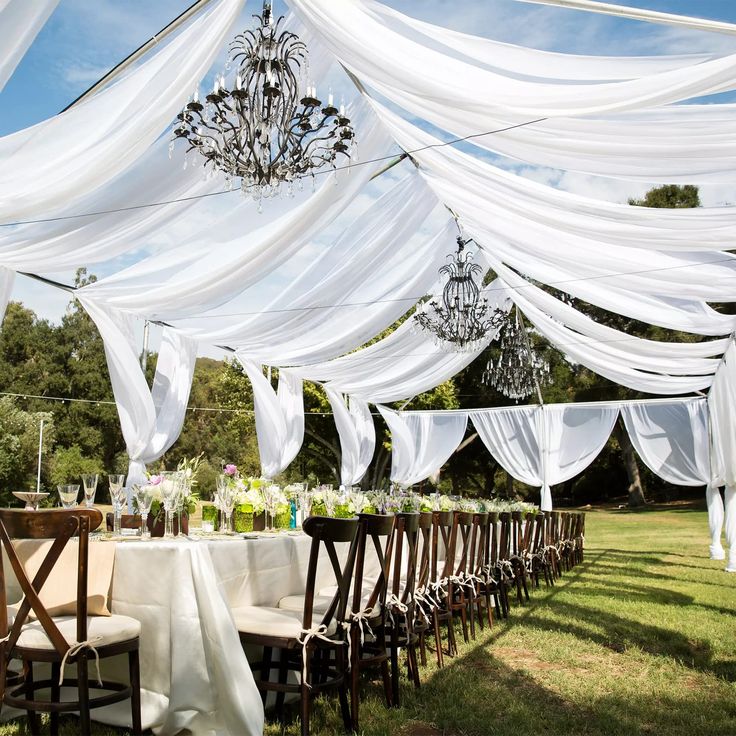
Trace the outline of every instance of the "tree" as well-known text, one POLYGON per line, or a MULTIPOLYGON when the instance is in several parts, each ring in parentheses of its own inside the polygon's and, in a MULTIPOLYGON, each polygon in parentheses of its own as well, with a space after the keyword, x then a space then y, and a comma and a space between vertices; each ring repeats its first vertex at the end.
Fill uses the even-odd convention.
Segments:
POLYGON ((696 208, 701 206, 698 186, 688 185, 681 186, 677 185, 664 185, 653 188, 646 193, 643 199, 630 198, 628 202, 630 205, 643 207, 672 209, 677 208, 696 208))

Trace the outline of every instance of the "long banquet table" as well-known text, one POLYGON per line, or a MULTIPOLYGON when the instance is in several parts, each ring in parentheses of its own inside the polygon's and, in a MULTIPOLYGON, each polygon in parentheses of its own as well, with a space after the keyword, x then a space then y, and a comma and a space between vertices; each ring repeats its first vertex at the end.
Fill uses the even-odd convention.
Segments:
MULTIPOLYGON (((141 677, 143 726, 165 736, 186 732, 194 735, 241 736, 262 734, 264 717, 262 703, 230 613, 230 608, 247 605, 276 605, 283 596, 304 592, 310 539, 299 532, 250 538, 178 538, 174 540, 99 542, 90 545, 92 565, 95 544, 117 544, 111 595, 112 613, 133 617, 141 622, 141 677)), ((111 725, 130 726, 130 706, 128 701, 93 711, 93 719, 111 725)), ((127 659, 102 661, 102 676, 127 682, 127 659)), ((334 582, 326 554, 318 567, 318 587, 334 582)))

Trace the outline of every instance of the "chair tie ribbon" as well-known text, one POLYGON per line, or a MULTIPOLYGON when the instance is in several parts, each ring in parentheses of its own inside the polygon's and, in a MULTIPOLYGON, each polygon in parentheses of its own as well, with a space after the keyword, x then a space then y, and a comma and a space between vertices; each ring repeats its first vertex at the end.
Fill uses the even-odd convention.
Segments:
POLYGON ((434 607, 436 607, 436 602, 426 588, 423 587, 416 590, 414 594, 414 600, 417 605, 417 610, 428 626, 430 623, 429 615, 434 607))
POLYGON ((308 658, 308 652, 307 647, 312 639, 320 639, 331 644, 335 644, 335 640, 327 636, 328 626, 324 624, 320 624, 309 629, 302 629, 297 639, 302 647, 302 658, 303 662, 302 673, 302 682, 311 690, 311 686, 307 680, 308 658))
POLYGON ((94 645, 102 640, 101 635, 81 642, 76 642, 70 646, 64 655, 61 662, 59 683, 60 687, 63 683, 65 675, 65 668, 68 657, 75 657, 85 649, 89 649, 94 653, 96 662, 97 680, 99 686, 102 687, 103 685, 100 673, 100 661, 99 654, 94 645))

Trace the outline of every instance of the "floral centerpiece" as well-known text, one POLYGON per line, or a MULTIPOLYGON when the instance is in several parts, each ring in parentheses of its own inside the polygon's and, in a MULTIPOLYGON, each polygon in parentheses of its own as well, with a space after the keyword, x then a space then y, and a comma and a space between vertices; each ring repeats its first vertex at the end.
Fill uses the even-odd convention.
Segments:
MULTIPOLYGON (((182 533, 187 534, 189 516, 196 510, 200 495, 193 489, 197 482, 197 477, 202 455, 192 458, 184 458, 177 467, 177 471, 180 475, 178 481, 178 496, 176 500, 173 528, 174 534, 182 533)), ((147 473, 147 483, 145 487, 150 490, 153 498, 147 522, 153 536, 163 536, 164 532, 165 514, 163 499, 164 486, 176 482, 163 473, 157 474, 147 473)))

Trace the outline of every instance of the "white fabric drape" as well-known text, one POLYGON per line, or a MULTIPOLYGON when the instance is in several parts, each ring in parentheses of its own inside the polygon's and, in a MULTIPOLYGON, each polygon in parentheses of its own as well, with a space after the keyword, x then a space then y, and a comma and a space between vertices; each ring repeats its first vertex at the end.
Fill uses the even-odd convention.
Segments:
POLYGON ((706 498, 708 514, 709 528, 711 538, 710 551, 710 559, 721 560, 725 559, 725 553, 721 541, 721 537, 723 530, 725 514, 724 503, 720 490, 717 484, 710 482, 706 488, 706 498))
POLYGON ((266 478, 271 479, 286 469, 298 453, 303 442, 304 432, 304 416, 303 389, 301 379, 286 369, 280 370, 278 388, 275 392, 260 365, 240 353, 236 354, 252 384, 257 436, 262 474, 266 478))
POLYGON ((589 0, 516 0, 518 1, 533 4, 555 6, 604 14, 635 20, 664 24, 687 29, 736 35, 736 25, 729 23, 713 20, 667 13, 646 9, 589 0))
POLYGON ((618 405, 593 405, 555 404, 542 406, 476 410, 470 411, 469 416, 485 445, 502 467, 515 478, 527 484, 542 487, 540 506, 545 511, 552 509, 550 486, 564 482, 583 471, 598 455, 609 438, 618 414, 618 405))
MULTIPOLYGON (((639 110, 584 118, 557 118, 536 121, 530 127, 511 127, 515 124, 528 122, 528 118, 506 113, 485 116, 482 128, 462 110, 435 100, 407 95, 399 76, 392 86, 384 86, 381 91, 395 104, 456 136, 470 136, 474 145, 537 165, 650 182, 677 183, 732 182, 736 151, 733 136, 736 125, 736 108, 726 105, 672 106, 662 109, 639 110), (481 136, 476 134, 494 130, 493 135, 481 136)), ((375 18, 403 36, 414 37, 419 43, 470 65, 537 81, 568 80, 575 82, 627 79, 675 69, 704 61, 707 57, 626 57, 582 56, 554 53, 516 46, 457 32, 414 19, 377 2, 366 2, 366 7, 375 18)), ((369 76, 361 78, 370 85, 369 76)))
POLYGON ((325 391, 332 409, 340 441, 341 451, 341 484, 347 487, 360 482, 372 460, 375 448, 376 439, 374 422, 367 402, 355 397, 349 397, 349 407, 345 402, 344 397, 336 391, 326 386, 325 391))
POLYGON ((131 485, 145 481, 145 466, 162 456, 179 436, 185 417, 196 359, 197 343, 169 328, 163 329, 153 387, 150 391, 139 362, 139 351, 133 335, 133 318, 129 315, 105 308, 88 299, 78 298, 96 325, 103 339, 111 382, 120 420, 122 432, 130 462, 126 484, 130 493, 131 485))
MULTIPOLYGON (((316 234, 324 231, 355 198, 379 167, 363 166, 321 177, 322 183, 313 195, 274 221, 244 232, 242 213, 226 214, 223 228, 219 222, 215 231, 210 221, 177 247, 145 259, 124 270, 84 287, 85 293, 112 306, 164 321, 180 320, 223 304, 263 278, 309 244, 316 234)), ((391 149, 390 136, 367 107, 360 105, 351 116, 361 136, 361 157, 366 160, 382 156, 391 149)))
POLYGON ((730 56, 624 81, 572 84, 569 80, 540 82, 473 65, 434 50, 397 31, 372 12, 372 6, 360 0, 344 0, 339 4, 326 0, 291 0, 290 4, 305 23, 345 67, 362 81, 388 97, 396 90, 415 105, 415 114, 427 120, 429 116, 425 110, 439 103, 464 115, 476 132, 488 130, 488 117, 500 113, 511 113, 536 118, 546 116, 570 116, 653 107, 733 88, 736 57, 730 56))
POLYGON ((139 157, 167 127, 186 101, 193 88, 208 70, 219 53, 246 0, 215 0, 172 40, 125 76, 82 103, 55 117, 0 139, 0 159, 4 164, 0 172, 0 222, 20 220, 46 214, 52 209, 86 193, 110 180, 139 157))
POLYGON ((58 0, 0 0, 0 53, 0 91, 1 91, 40 30, 58 4, 58 0))
POLYGON ((9 300, 11 295, 15 277, 15 273, 7 268, 0 266, 0 326, 1 326, 9 300))
POLYGON ((455 451, 461 442, 466 431, 468 415, 464 412, 396 412, 383 406, 378 406, 379 411, 390 429, 392 438, 392 458, 391 481, 405 487, 415 484, 437 473, 455 451))

